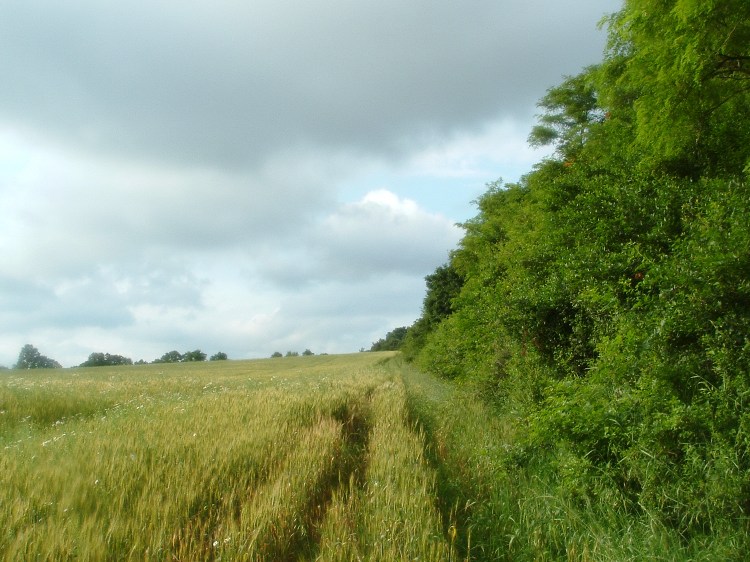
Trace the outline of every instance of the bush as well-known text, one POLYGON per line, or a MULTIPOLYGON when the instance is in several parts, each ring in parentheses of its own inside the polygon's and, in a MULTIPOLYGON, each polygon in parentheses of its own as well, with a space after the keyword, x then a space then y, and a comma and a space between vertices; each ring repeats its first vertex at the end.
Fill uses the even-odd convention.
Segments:
POLYGON ((132 365, 133 363, 132 359, 120 355, 114 354, 95 352, 96 353, 91 353, 88 359, 79 366, 82 367, 93 367, 104 366, 127 365, 132 365))
POLYGON ((189 351, 182 355, 182 362, 201 362, 206 360, 207 354, 198 349, 193 351, 189 351))
POLYGON ((31 344, 26 344, 20 351, 18 360, 15 366, 16 369, 29 369, 52 368, 61 368, 61 366, 58 362, 43 355, 31 344))
POLYGON ((179 352, 174 350, 164 354, 161 358, 154 360, 153 363, 177 363, 183 361, 183 355, 179 352))
POLYGON ((404 342, 408 329, 407 327, 399 327, 387 333, 385 338, 382 338, 372 344, 370 350, 371 352, 382 351, 394 351, 400 349, 404 342))

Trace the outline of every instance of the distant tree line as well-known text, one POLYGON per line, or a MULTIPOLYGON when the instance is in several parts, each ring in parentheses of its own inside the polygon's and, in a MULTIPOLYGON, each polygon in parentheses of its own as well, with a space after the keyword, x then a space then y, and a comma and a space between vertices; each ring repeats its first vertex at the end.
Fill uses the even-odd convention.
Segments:
POLYGON ((132 365, 133 363, 132 359, 120 355, 114 354, 96 352, 90 354, 88 360, 79 365, 82 367, 112 366, 116 365, 132 365))
POLYGON ((170 351, 166 353, 159 358, 154 360, 153 363, 169 363, 192 362, 198 362, 205 361, 208 355, 199 349, 195 350, 182 353, 175 350, 170 351))
MULTIPOLYGON (((182 353, 176 350, 169 351, 150 362, 152 364, 177 363, 211 361, 229 360, 227 353, 220 351, 210 356, 200 350, 196 349, 182 353)), ((20 369, 61 368, 60 363, 40 354, 37 348, 30 344, 26 344, 21 350, 18 361, 13 368, 20 369)), ((134 362, 131 358, 121 355, 102 352, 94 352, 78 367, 93 367, 127 365, 145 365, 150 363, 141 359, 134 362)), ((406 332, 407 328, 398 328, 387 335, 385 340, 380 340, 385 346, 394 346, 396 341, 400 344, 406 332)), ((310 356, 316 355, 308 348, 301 353, 289 350, 284 354, 278 351, 274 352, 271 358, 310 356)), ((381 349, 397 349, 397 347, 384 347, 381 349)))
MULTIPOLYGON (((300 353, 296 351, 287 351, 285 355, 278 351, 275 351, 271 356, 271 358, 292 357, 296 357, 300 356, 300 353)), ((311 356, 315 354, 309 349, 306 349, 302 352, 302 356, 311 356)))
POLYGON ((408 327, 399 327, 387 333, 385 338, 381 338, 376 342, 373 343, 370 349, 371 352, 382 351, 393 351, 398 350, 402 347, 405 338, 408 332, 408 327))
MULTIPOLYGON (((30 344, 25 344, 20 352, 18 360, 13 368, 18 369, 62 368, 61 364, 54 360, 41 354, 37 348, 30 344)), ((94 352, 89 355, 88 359, 79 365, 79 367, 92 367, 126 365, 137 365, 148 364, 143 359, 139 360, 134 363, 132 359, 118 354, 114 354, 98 352, 94 352)), ((182 353, 175 351, 168 352, 151 362, 155 364, 164 363, 198 362, 207 360, 207 354, 198 349, 182 353)), ((210 357, 210 361, 228 360, 227 354, 220 351, 210 357)))
MULTIPOLYGON (((198 362, 205 361, 208 357, 206 353, 202 352, 199 348, 192 351, 188 351, 182 354, 175 350, 166 353, 159 358, 151 362, 155 364, 162 363, 198 362)), ((228 360, 227 354, 223 352, 218 352, 209 358, 210 361, 228 360)))

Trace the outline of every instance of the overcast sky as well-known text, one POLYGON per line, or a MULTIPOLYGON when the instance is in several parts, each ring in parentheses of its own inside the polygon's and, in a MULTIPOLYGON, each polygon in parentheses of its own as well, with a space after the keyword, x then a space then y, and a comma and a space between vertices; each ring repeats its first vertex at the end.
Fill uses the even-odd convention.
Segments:
POLYGON ((472 202, 494 179, 516 180, 545 154, 530 150, 525 140, 534 122, 535 105, 547 89, 601 59, 605 36, 596 23, 621 5, 615 0, 320 0, 106 1, 98 0, 9 0, 0 5, 0 288, 0 365, 12 366, 26 342, 66 366, 78 365, 93 352, 107 352, 150 361, 171 350, 225 351, 231 358, 268 357, 274 351, 352 352, 367 347, 395 327, 411 324, 420 314, 425 276, 445 261, 463 232, 454 225, 474 215, 472 202))

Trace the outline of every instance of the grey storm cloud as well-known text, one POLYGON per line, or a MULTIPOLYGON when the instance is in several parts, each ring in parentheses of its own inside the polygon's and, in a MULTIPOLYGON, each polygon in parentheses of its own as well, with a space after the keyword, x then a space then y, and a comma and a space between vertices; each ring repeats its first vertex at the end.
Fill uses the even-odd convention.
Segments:
POLYGON ((576 71, 591 51, 590 28, 605 7, 600 0, 573 2, 537 2, 526 0, 429 1, 297 2, 279 1, 153 2, 46 1, 8 2, 0 10, 0 69, 5 81, 0 93, 0 113, 5 121, 87 148, 149 158, 224 166, 252 165, 279 150, 302 145, 391 155, 426 137, 473 126, 498 113, 525 117, 543 90, 557 82, 562 74, 576 71))

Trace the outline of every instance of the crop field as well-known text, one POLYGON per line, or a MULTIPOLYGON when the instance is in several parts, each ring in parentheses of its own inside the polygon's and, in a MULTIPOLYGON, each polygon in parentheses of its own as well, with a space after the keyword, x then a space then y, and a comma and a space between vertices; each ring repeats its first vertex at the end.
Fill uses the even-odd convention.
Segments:
POLYGON ((409 417, 404 382, 391 353, 361 353, 348 355, 182 364, 4 372, 0 381, 0 559, 11 560, 458 560, 451 538, 457 534, 440 513, 436 496, 436 472, 426 460, 425 437, 409 417))

